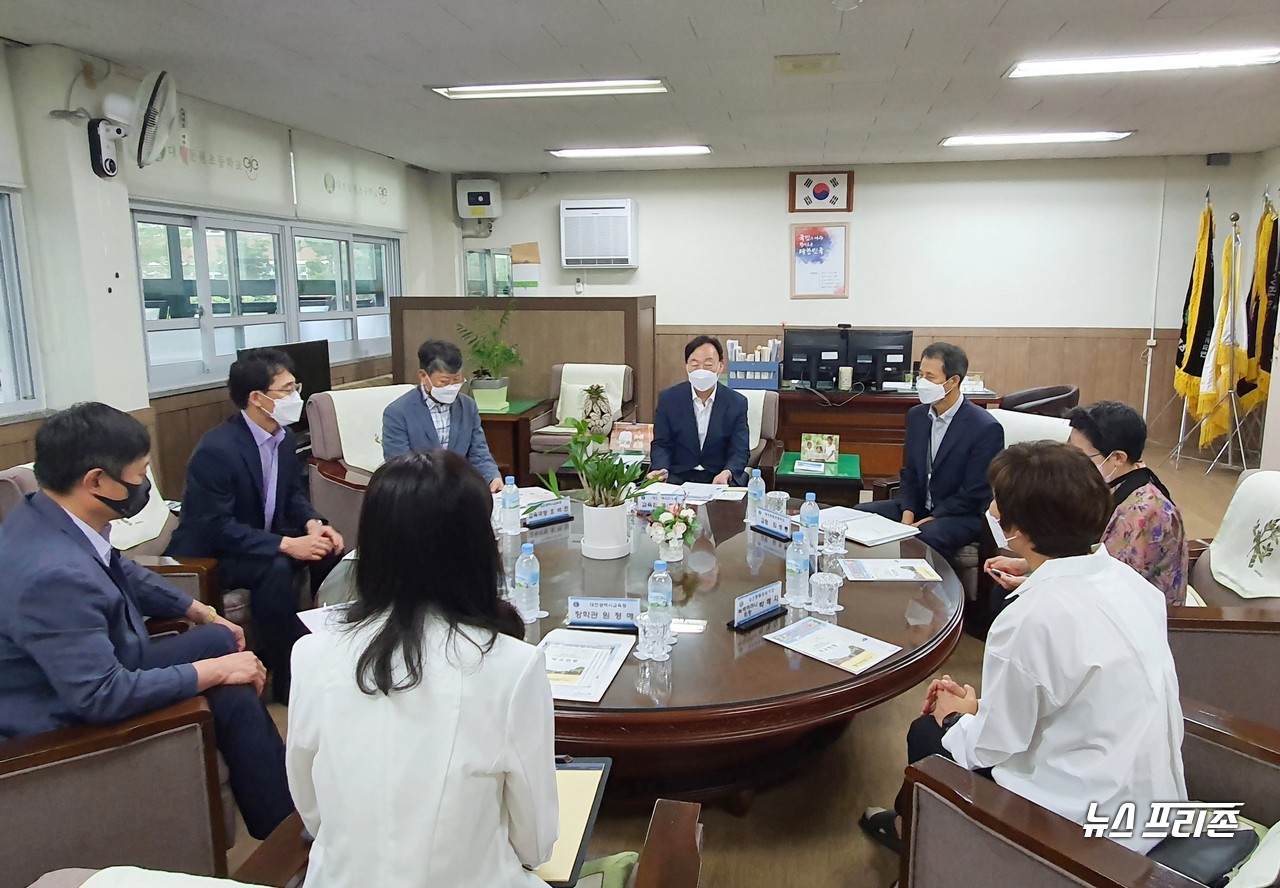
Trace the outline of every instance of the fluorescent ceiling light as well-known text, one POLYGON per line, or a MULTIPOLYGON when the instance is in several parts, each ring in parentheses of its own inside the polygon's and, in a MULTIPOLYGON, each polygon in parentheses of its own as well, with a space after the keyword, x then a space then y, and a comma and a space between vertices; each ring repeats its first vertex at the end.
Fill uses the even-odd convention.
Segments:
POLYGON ((1263 47, 1249 49, 1131 56, 1022 61, 1014 65, 1007 74, 1009 78, 1159 71, 1165 71, 1274 64, 1280 61, 1280 47, 1263 47))
POLYGON ((450 99, 515 98, 618 95, 664 93, 668 91, 663 81, 656 79, 610 80, 464 86, 431 88, 433 92, 450 99))
POLYGON ((962 147, 979 146, 1103 142, 1117 141, 1132 135, 1132 131, 1126 132, 1116 132, 1101 131, 1097 132, 1079 132, 961 135, 948 137, 940 143, 942 147, 962 147))
POLYGON ((570 148, 550 150, 551 155, 561 158, 611 158, 634 157, 687 156, 711 154, 711 148, 704 145, 683 145, 675 146, 625 147, 613 148, 570 148))

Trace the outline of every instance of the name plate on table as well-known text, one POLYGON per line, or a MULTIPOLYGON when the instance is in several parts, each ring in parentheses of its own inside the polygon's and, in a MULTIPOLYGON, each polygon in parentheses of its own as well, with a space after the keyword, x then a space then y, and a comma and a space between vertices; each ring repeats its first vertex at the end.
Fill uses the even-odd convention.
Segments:
POLYGON ((756 515, 756 522, 751 526, 755 530, 778 539, 790 541, 792 532, 792 524, 789 518, 785 513, 758 508, 756 515))
POLYGON ((678 508, 683 506, 686 500, 686 493, 682 491, 670 492, 644 493, 636 497, 636 512, 650 513, 656 508, 661 506, 678 508))
POLYGON ((573 520, 568 496, 557 499, 543 502, 531 509, 525 516, 525 523, 528 528, 535 528, 549 524, 573 520))
POLYGON ((635 598, 568 597, 567 623, 572 626, 591 626, 624 629, 632 629, 640 612, 640 600, 635 598))
POLYGON ((822 462, 809 460, 797 460, 794 465, 794 471, 798 473, 824 474, 826 469, 826 464, 822 462))
POLYGON ((559 542, 566 543, 571 539, 573 529, 571 522, 558 521, 541 526, 529 528, 525 533, 524 541, 539 545, 546 545, 559 542))
POLYGON ((778 581, 737 597, 734 601, 734 617, 730 627, 737 629, 743 629, 757 624, 782 611, 781 603, 782 583, 778 581))

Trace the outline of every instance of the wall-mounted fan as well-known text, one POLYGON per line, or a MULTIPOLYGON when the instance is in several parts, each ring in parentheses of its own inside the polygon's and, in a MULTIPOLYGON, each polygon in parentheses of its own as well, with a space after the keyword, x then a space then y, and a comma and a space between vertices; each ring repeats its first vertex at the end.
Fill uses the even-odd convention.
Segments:
POLYGON ((95 174, 103 178, 112 178, 118 171, 115 142, 126 136, 132 139, 132 158, 141 169, 160 159, 168 142, 178 111, 177 87, 168 71, 155 71, 144 77, 133 99, 113 94, 104 99, 104 117, 90 119, 88 127, 91 160, 95 174))

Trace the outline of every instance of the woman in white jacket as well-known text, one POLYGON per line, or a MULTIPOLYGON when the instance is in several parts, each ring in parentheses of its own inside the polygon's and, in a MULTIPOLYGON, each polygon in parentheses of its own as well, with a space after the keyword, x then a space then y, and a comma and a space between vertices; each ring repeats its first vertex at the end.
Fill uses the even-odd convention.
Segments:
POLYGON ((492 499, 484 481, 459 455, 440 450, 394 457, 374 474, 363 501, 356 578, 357 596, 343 623, 300 640, 294 648, 287 742, 289 787, 305 825, 315 838, 305 883, 308 888, 397 888, 475 885, 497 888, 544 885, 528 869, 548 860, 558 833, 558 803, 555 779, 553 702, 542 655, 534 647, 501 633, 504 611, 498 592, 503 571, 491 528, 492 499))

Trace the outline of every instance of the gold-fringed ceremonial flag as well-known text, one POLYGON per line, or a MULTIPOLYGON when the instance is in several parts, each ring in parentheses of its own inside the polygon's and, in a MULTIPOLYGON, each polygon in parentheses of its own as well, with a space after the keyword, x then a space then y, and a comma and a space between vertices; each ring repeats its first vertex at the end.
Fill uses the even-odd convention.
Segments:
POLYGON ((1214 233, 1212 206, 1207 200, 1200 219, 1196 251, 1184 306, 1183 317, 1176 357, 1174 386, 1177 393, 1183 396, 1192 415, 1199 419, 1198 406, 1201 380, 1210 346, 1210 336, 1213 324, 1213 257, 1212 248, 1214 233))
POLYGON ((1234 235, 1224 243, 1223 266, 1223 293, 1209 340, 1210 356, 1203 369, 1196 413, 1203 421, 1200 427, 1200 447, 1205 448, 1230 430, 1232 418, 1230 396, 1236 383, 1246 372, 1248 360, 1245 344, 1247 340, 1246 314, 1240 290, 1241 270, 1234 260, 1234 235))
POLYGON ((1246 371, 1238 386, 1242 412, 1246 414, 1265 402, 1268 396, 1274 350, 1277 312, 1280 308, 1280 227, 1280 217, 1271 201, 1267 199, 1257 230, 1252 284, 1246 308, 1247 320, 1247 350, 1248 358, 1246 371))

